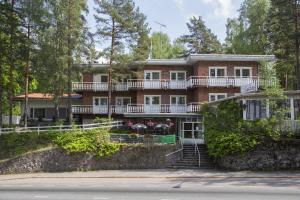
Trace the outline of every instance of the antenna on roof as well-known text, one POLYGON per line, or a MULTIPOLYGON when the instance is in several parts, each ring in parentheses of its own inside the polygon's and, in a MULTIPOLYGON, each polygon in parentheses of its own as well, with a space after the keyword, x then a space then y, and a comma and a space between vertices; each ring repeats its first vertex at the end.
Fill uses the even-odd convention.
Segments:
POLYGON ((151 37, 151 42, 150 49, 149 53, 148 60, 152 59, 152 50, 153 48, 152 39, 151 37))
POLYGON ((157 24, 160 26, 160 57, 162 53, 162 37, 161 39, 162 32, 162 28, 166 28, 167 26, 159 22, 155 21, 153 22, 157 24))

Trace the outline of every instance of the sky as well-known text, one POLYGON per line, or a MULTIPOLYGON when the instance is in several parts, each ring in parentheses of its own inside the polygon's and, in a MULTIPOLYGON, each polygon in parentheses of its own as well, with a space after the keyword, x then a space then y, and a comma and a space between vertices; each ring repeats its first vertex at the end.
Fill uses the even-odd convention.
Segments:
MULTIPOLYGON (((141 12, 147 16, 147 21, 152 32, 161 30, 166 33, 170 36, 171 40, 173 40, 182 35, 188 33, 188 30, 186 24, 192 16, 201 16, 205 22, 206 26, 211 29, 213 33, 217 35, 218 39, 222 42, 224 42, 226 35, 226 24, 227 18, 237 17, 238 13, 237 11, 239 8, 243 0, 135 0, 136 5, 140 7, 141 12), (158 22, 162 24, 166 25, 166 28, 161 28, 156 22, 158 22)), ((89 15, 87 18, 90 27, 94 31, 95 23, 93 17, 94 11, 93 7, 95 7, 94 0, 88 0, 89 11, 89 15)))

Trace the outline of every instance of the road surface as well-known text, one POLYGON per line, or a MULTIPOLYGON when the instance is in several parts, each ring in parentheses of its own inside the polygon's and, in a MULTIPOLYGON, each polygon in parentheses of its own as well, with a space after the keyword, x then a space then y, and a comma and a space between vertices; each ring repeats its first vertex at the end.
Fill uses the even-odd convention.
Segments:
POLYGON ((119 178, 115 177, 60 177, 38 177, 18 176, 16 177, 6 178, 0 179, 0 200, 36 200, 40 199, 85 200, 195 200, 228 200, 226 199, 235 200, 270 200, 300 200, 300 177, 261 177, 257 178, 245 177, 154 177, 123 177, 119 178))

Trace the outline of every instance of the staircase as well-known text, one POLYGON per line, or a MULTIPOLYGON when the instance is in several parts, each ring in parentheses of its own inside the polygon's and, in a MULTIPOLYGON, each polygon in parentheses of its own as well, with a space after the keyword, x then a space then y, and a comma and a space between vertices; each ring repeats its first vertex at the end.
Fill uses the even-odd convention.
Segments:
POLYGON ((200 153, 200 168, 199 165, 199 157, 197 152, 197 150, 195 154, 195 145, 183 145, 183 155, 182 159, 176 162, 172 167, 172 168, 181 169, 211 169, 215 168, 215 166, 208 154, 207 151, 206 145, 202 144, 198 144, 198 148, 200 153))

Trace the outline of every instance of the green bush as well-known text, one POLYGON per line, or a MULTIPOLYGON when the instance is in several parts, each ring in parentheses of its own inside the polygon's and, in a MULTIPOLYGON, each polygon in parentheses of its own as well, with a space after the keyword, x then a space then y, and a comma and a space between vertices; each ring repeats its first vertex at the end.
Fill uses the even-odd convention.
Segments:
POLYGON ((273 116, 267 119, 262 119, 251 121, 247 121, 242 119, 242 110, 239 104, 232 100, 223 102, 216 108, 211 108, 207 106, 204 106, 203 109, 205 132, 205 141, 207 145, 209 154, 214 157, 221 157, 229 154, 238 153, 242 153, 249 150, 254 148, 257 144, 262 143, 267 140, 277 140, 281 138, 282 133, 279 120, 282 120, 276 116, 273 116))
POLYGON ((52 140, 57 137, 59 133, 53 132, 42 132, 38 134, 37 132, 31 132, 27 133, 16 133, 4 134, 0 135, 0 159, 5 159, 17 156, 18 155, 31 151, 50 146, 52 144, 52 140))
POLYGON ((57 137, 54 141, 58 146, 65 150, 69 153, 92 153, 100 157, 110 156, 120 149, 120 144, 110 142, 110 135, 109 130, 105 129, 96 129, 92 130, 87 130, 83 131, 79 130, 73 130, 66 133, 57 137))

